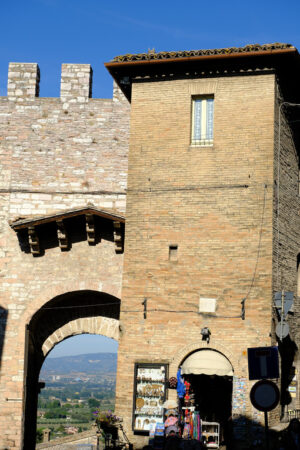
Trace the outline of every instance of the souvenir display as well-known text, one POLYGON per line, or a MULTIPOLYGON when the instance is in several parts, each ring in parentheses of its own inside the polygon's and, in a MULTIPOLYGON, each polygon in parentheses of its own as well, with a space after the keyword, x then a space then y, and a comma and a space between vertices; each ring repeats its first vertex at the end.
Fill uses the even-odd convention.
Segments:
POLYGON ((165 401, 167 373, 167 366, 164 364, 136 364, 135 371, 135 396, 134 403, 133 426, 133 430, 136 432, 144 432, 148 433, 155 428, 156 424, 163 422, 163 405, 165 401))

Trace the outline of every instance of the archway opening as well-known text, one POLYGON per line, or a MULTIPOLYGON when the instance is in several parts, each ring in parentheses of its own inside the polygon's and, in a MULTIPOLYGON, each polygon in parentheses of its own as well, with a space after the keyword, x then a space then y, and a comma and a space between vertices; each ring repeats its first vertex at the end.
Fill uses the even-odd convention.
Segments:
POLYGON ((120 299, 105 293, 93 291, 74 291, 56 297, 48 302, 34 314, 26 328, 25 351, 25 372, 24 395, 23 432, 23 439, 22 448, 28 450, 35 449, 35 443, 37 415, 38 393, 43 386, 39 381, 40 370, 47 355, 55 345, 69 337, 85 333, 101 335, 118 340, 119 328, 120 299))
POLYGON ((83 431, 93 431, 95 420, 94 412, 100 409, 114 411, 115 397, 115 389, 118 342, 111 338, 93 334, 82 334, 67 338, 55 346, 46 357, 41 369, 39 380, 45 384, 38 397, 37 422, 37 443, 46 440, 59 438, 72 435, 76 438, 77 434, 83 431))
POLYGON ((232 399, 233 381, 233 369, 229 360, 221 353, 211 349, 201 349, 189 355, 182 361, 181 368, 182 379, 185 386, 185 392, 182 398, 180 398, 180 406, 182 409, 185 423, 184 430, 186 437, 192 437, 202 440, 212 448, 217 448, 223 442, 230 442, 231 434, 232 399))

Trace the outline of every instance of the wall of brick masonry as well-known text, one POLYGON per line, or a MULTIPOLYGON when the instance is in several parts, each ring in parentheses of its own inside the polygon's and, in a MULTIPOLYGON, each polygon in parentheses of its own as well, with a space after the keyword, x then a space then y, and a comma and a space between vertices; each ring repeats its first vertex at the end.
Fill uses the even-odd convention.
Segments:
MULTIPOLYGON (((274 193, 274 234, 273 257, 273 279, 274 291, 292 291, 294 295, 294 306, 287 318, 290 328, 290 335, 280 347, 282 358, 282 363, 286 366, 287 374, 282 373, 282 384, 281 388, 286 410, 300 408, 299 385, 300 362, 297 343, 299 343, 299 321, 300 299, 297 295, 297 257, 300 251, 300 225, 299 168, 299 150, 296 145, 290 123, 299 118, 299 109, 282 103, 288 100, 293 103, 293 99, 285 99, 278 84, 276 88, 275 123, 275 142, 274 177, 276 181, 274 193), (291 397, 287 390, 294 375, 296 375, 297 383, 295 396, 291 397)), ((274 324, 278 324, 278 316, 274 312, 274 324)))
POLYGON ((89 246, 87 241, 73 243, 70 251, 63 252, 55 246, 46 250, 43 256, 36 258, 21 250, 16 233, 9 227, 9 222, 19 217, 33 217, 73 208, 86 206, 90 203, 99 208, 107 208, 125 212, 129 121, 129 104, 115 85, 113 99, 91 99, 91 69, 89 65, 67 64, 62 66, 61 98, 38 98, 39 70, 37 64, 12 63, 9 68, 8 81, 8 97, 0 97, 0 258, 1 336, 4 340, 1 357, 0 404, 0 448, 20 449, 23 399, 25 328, 31 318, 45 303, 58 295, 79 290, 89 290, 107 293, 120 299, 123 255, 116 255, 114 243, 104 239, 95 246, 89 246))
MULTIPOLYGON (((125 253, 122 295, 122 310, 139 311, 121 314, 122 332, 120 337, 117 382, 117 411, 124 418, 127 429, 131 428, 135 362, 164 362, 169 364, 169 376, 175 376, 178 367, 185 357, 193 351, 204 348, 216 349, 228 358, 234 368, 235 390, 244 385, 243 400, 233 411, 234 420, 244 417, 260 421, 261 417, 250 404, 249 391, 253 383, 248 381, 247 347, 271 345, 273 239, 274 125, 275 78, 273 74, 259 74, 250 76, 235 76, 204 79, 137 82, 133 84, 132 96, 125 253), (190 145, 191 133, 191 99, 193 95, 214 94, 214 146, 203 147, 190 145), (217 299, 216 317, 198 313, 199 296, 217 299), (212 331, 209 345, 202 341, 200 331, 205 325, 212 331), (169 245, 178 245, 177 261, 169 260, 169 245), (241 300, 246 297, 246 319, 241 321, 241 300), (146 298, 149 311, 144 320, 142 302, 146 298)), ((144 437, 129 435, 139 447, 145 443, 144 437)))

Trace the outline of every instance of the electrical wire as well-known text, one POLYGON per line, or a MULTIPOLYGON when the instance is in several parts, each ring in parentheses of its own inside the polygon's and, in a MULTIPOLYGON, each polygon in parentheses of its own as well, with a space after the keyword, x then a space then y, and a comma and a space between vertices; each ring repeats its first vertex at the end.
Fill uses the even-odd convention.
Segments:
POLYGON ((235 184, 233 185, 216 185, 196 186, 180 187, 166 188, 162 188, 134 189, 128 189, 127 192, 132 193, 138 193, 136 194, 145 193, 171 192, 188 191, 194 191, 214 189, 245 189, 249 188, 249 185, 245 184, 235 184))
MULTIPOLYGON (((103 306, 119 306, 119 303, 97 303, 99 304, 79 305, 64 306, 50 307, 42 307, 41 310, 57 310, 70 309, 85 308, 89 308, 103 306)), ((157 312, 178 313, 182 314, 187 313, 194 313, 198 315, 203 313, 200 313, 196 310, 173 310, 156 308, 154 309, 147 309, 147 313, 152 312, 157 312)), ((240 318, 242 315, 234 316, 224 316, 204 313, 206 317, 207 316, 214 318, 240 318)), ((121 308, 120 312, 125 313, 143 313, 143 309, 127 310, 122 310, 121 308)))
POLYGON ((255 280, 257 271, 258 263, 260 257, 261 245, 263 227, 265 210, 266 198, 267 185, 265 183, 264 188, 264 194, 262 212, 261 216, 261 220, 259 236, 257 252, 257 255, 254 270, 252 280, 248 291, 245 297, 242 301, 245 305, 246 300, 248 299, 254 285, 255 280))

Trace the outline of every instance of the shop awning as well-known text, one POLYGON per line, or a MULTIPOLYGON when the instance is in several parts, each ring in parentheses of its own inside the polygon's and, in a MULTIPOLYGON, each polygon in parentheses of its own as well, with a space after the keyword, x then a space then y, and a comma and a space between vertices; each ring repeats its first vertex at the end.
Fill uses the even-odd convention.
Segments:
POLYGON ((184 362, 181 368, 181 374, 203 374, 208 375, 229 376, 233 376, 233 369, 230 362, 225 356, 220 353, 216 351, 210 350, 199 350, 188 357, 184 362))

